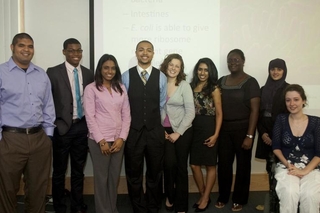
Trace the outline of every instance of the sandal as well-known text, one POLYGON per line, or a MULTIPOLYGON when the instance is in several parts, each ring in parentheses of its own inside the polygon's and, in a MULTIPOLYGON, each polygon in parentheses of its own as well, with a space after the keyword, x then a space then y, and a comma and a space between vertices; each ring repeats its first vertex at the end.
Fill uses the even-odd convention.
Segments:
POLYGON ((241 211, 242 209, 242 205, 235 203, 233 203, 232 207, 232 211, 241 211))
POLYGON ((221 209, 219 208, 224 208, 225 206, 225 204, 221 202, 217 201, 219 202, 216 202, 215 207, 221 209))
POLYGON ((260 211, 263 211, 264 209, 264 205, 259 205, 255 207, 257 208, 256 209, 260 211))

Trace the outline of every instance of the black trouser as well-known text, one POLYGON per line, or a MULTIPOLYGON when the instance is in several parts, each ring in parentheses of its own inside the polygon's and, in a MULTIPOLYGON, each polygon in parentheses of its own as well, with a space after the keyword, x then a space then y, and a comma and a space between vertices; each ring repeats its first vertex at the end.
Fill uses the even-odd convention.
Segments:
POLYGON ((240 129, 236 131, 225 131, 222 129, 219 136, 218 163, 218 174, 219 196, 218 201, 220 202, 227 203, 231 192, 232 181, 233 177, 233 162, 236 155, 236 174, 233 195, 232 197, 233 203, 242 204, 240 205, 247 204, 248 200, 250 183, 251 169, 251 163, 252 149, 246 150, 241 147, 247 133, 247 129, 240 129))
POLYGON ((53 140, 53 164, 52 187, 52 192, 54 209, 56 213, 65 213, 67 208, 66 206, 65 193, 65 177, 68 164, 69 155, 70 155, 71 173, 71 212, 75 212, 83 209, 83 193, 84 171, 84 167, 86 162, 88 151, 88 140, 87 135, 88 131, 85 119, 82 119, 81 121, 72 125, 69 131, 65 135, 61 136, 58 133, 57 129, 55 129, 53 140))
POLYGON ((162 193, 162 175, 163 169, 164 147, 164 129, 161 125, 151 130, 147 130, 144 126, 141 130, 137 130, 130 128, 129 134, 125 146, 125 166, 128 190, 129 196, 135 213, 155 213, 159 211, 161 205, 162 193), (146 171, 146 192, 144 195, 143 184, 143 175, 144 159, 145 159, 147 168, 146 171))
MULTIPOLYGON (((174 205, 176 212, 183 212, 188 210, 188 192, 189 194, 188 185, 188 158, 191 144, 192 140, 192 127, 191 127, 185 131, 183 135, 180 136, 178 140, 173 143, 168 140, 165 141, 165 146, 164 169, 164 185, 166 197, 168 197, 170 203, 174 205)), ((171 128, 165 128, 166 132, 169 134, 173 132, 171 128)))

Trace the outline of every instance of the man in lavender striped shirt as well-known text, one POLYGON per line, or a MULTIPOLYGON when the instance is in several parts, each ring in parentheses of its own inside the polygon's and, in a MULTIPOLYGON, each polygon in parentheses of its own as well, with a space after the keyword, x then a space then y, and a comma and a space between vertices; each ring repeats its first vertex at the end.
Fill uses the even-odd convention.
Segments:
POLYGON ((31 62, 34 54, 34 45, 32 37, 25 33, 20 33, 14 36, 11 46, 12 56, 7 62, 0 64, 0 161, 0 212, 15 212, 17 205, 16 195, 20 187, 20 181, 22 174, 25 185, 25 212, 32 213, 43 213, 45 210, 45 200, 48 183, 51 161, 51 141, 49 137, 53 135, 55 115, 53 100, 51 92, 51 85, 48 77, 44 70, 31 62))

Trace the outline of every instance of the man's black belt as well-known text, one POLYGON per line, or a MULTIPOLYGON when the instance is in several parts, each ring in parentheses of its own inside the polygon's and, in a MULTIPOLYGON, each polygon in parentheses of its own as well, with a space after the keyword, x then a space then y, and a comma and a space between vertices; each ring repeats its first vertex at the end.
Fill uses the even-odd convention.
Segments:
POLYGON ((84 119, 84 115, 81 119, 77 118, 72 120, 72 124, 74 124, 78 123, 84 119))
POLYGON ((40 126, 28 128, 23 128, 13 127, 3 126, 2 129, 4 132, 21 133, 28 134, 33 134, 39 132, 42 128, 41 124, 40 126))

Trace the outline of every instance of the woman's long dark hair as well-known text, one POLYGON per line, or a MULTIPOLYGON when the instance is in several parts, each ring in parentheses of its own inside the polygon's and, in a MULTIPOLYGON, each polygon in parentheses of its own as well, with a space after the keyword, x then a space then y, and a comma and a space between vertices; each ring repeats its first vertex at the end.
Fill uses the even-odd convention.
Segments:
POLYGON ((206 96, 211 95, 217 85, 218 76, 218 72, 216 67, 213 61, 209 58, 201 58, 197 63, 194 68, 193 72, 193 76, 192 80, 190 84, 192 89, 194 89, 198 84, 200 80, 199 81, 198 74, 198 69, 201 63, 203 63, 207 65, 208 69, 208 73, 209 75, 206 86, 202 89, 202 90, 206 96))
POLYGON ((114 62, 116 71, 115 75, 112 79, 111 82, 111 86, 115 91, 120 93, 122 96, 123 91, 120 85, 121 82, 122 84, 121 76, 121 72, 118 63, 116 59, 113 55, 108 54, 104 54, 99 60, 95 73, 95 78, 96 88, 100 91, 102 91, 103 83, 103 78, 101 73, 103 64, 107 61, 110 60, 114 62))

